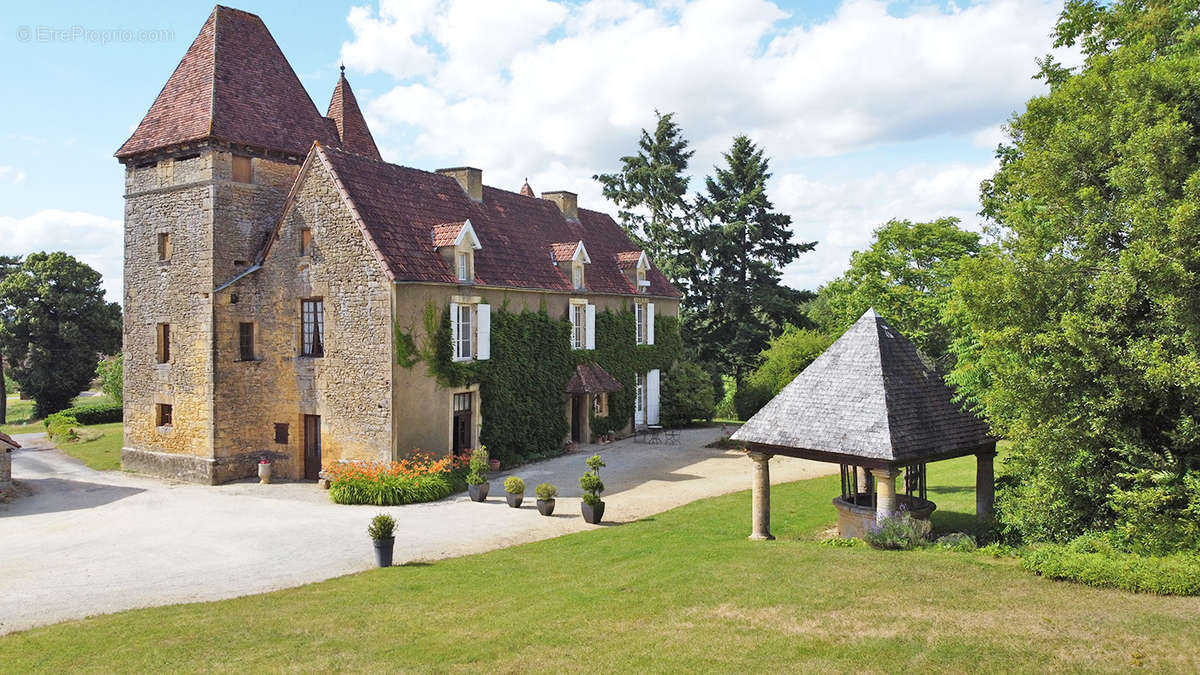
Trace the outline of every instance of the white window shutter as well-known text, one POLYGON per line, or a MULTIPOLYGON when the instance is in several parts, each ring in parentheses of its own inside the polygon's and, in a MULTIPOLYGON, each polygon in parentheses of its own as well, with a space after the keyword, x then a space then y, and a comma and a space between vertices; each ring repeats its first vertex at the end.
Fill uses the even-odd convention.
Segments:
POLYGON ((654 303, 647 303, 646 308, 647 315, 646 318, 646 329, 647 333, 646 338, 646 344, 650 345, 654 345, 654 303))
POLYGON ((588 304, 585 311, 586 333, 586 349, 595 350, 595 315, 596 306, 592 304, 588 304))
POLYGON ((451 321, 452 358, 457 359, 459 355, 459 347, 458 326, 459 322, 458 307, 458 303, 452 302, 449 305, 451 321))
POLYGON ((656 369, 650 371, 647 375, 647 423, 653 425, 659 424, 659 397, 660 371, 656 369))
POLYGON ((490 358, 490 305, 486 304, 479 304, 476 309, 477 329, 477 341, 476 358, 480 360, 486 360, 490 358))

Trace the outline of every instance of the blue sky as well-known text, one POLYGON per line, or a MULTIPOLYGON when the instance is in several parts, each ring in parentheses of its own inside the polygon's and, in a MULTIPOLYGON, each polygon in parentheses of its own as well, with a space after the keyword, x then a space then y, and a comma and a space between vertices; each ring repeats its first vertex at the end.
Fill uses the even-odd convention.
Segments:
MULTIPOLYGON (((536 190, 572 189, 585 207, 608 209, 590 175, 616 168, 618 158, 632 150, 640 127, 652 125, 654 109, 674 112, 695 149, 693 191, 736 133, 749 133, 772 157, 771 195, 779 208, 793 215, 796 239, 821 243, 784 273, 789 284, 812 288, 843 271, 850 252, 867 244, 872 229, 891 217, 930 218, 954 214, 974 224, 979 180, 989 174, 1003 122, 1043 88, 1031 79, 1034 57, 1049 51, 1049 34, 1060 3, 1022 0, 954 4, 865 0, 777 3, 760 0, 673 0, 651 5, 623 0, 482 2, 474 0, 382 2, 375 3, 236 2, 234 6, 261 15, 320 110, 326 109, 342 58, 386 160, 427 169, 464 164, 480 166, 486 183, 515 190, 526 175, 536 190)), ((103 271, 110 298, 119 301, 123 173, 112 154, 141 118, 213 8, 208 2, 44 3, 12 4, 1 10, 0 57, 7 66, 7 103, 0 110, 0 233, 10 254, 64 248, 103 271)))

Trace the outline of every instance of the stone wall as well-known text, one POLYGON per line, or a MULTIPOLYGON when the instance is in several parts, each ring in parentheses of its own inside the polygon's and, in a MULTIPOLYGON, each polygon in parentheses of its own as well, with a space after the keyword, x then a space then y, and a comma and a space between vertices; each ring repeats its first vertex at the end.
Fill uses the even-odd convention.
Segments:
POLYGON ((213 153, 207 149, 188 159, 163 159, 154 163, 126 167, 126 178, 123 334, 125 411, 123 465, 134 470, 147 470, 147 462, 138 461, 139 453, 164 453, 186 458, 177 463, 194 467, 171 472, 167 475, 204 473, 202 459, 212 456, 211 345, 212 233, 213 185, 210 179, 213 153), (166 363, 157 363, 157 326, 160 322, 170 324, 170 360, 166 363), (159 403, 172 405, 172 425, 157 427, 156 407, 159 403), (158 259, 158 233, 169 233, 172 254, 166 262, 158 259))
POLYGON ((217 343, 219 395, 229 401, 218 405, 218 454, 230 458, 270 453, 276 460, 273 474, 294 479, 304 475, 303 415, 320 415, 323 465, 342 459, 390 459, 392 410, 390 406, 392 337, 389 282, 322 162, 315 157, 283 219, 277 238, 263 267, 217 295, 218 325, 217 343), (317 358, 300 356, 301 300, 320 297, 325 305, 325 356, 317 358), (256 329, 256 361, 238 363, 238 322, 254 321, 256 329), (305 227, 312 229, 312 255, 300 256, 300 232, 305 227), (289 424, 288 443, 274 443, 275 423, 289 424))

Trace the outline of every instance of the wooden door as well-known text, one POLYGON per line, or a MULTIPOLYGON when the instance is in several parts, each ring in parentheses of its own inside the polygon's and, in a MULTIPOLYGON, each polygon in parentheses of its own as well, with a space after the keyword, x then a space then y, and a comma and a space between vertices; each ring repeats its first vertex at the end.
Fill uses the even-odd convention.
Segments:
POLYGON ((585 398, 581 395, 572 395, 572 402, 571 429, 571 440, 578 442, 582 442, 583 428, 583 415, 586 407, 584 403, 585 398))
POLYGON ((304 415, 304 477, 308 480, 318 480, 321 469, 321 433, 320 416, 314 415, 304 415))

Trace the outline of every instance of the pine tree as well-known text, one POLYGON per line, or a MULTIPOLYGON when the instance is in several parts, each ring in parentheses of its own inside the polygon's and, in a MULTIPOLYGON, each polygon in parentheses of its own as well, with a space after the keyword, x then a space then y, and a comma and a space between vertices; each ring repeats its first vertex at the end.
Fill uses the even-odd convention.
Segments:
POLYGON ((685 175, 689 160, 694 155, 672 113, 662 114, 656 110, 657 123, 653 135, 642 129, 638 153, 620 158, 622 166, 620 172, 593 176, 603 185, 603 195, 618 206, 618 215, 627 234, 644 249, 657 266, 677 288, 686 293, 686 270, 691 266, 686 257, 692 209, 687 200, 689 177, 685 175))
POLYGON ((798 305, 813 295, 781 285, 782 268, 815 246, 815 242, 792 243, 791 216, 775 211, 766 191, 766 181, 770 178, 768 158, 747 136, 737 136, 725 156, 726 168, 715 167, 715 175, 706 178, 706 194, 697 196, 696 205, 707 221, 694 240, 687 322, 688 340, 703 361, 715 363, 741 383, 772 336, 780 333, 786 324, 800 321, 798 305))
MULTIPOLYGON (((4 359, 3 354, 0 354, 0 423, 7 421, 7 380, 4 370, 4 359)), ((19 256, 6 256, 0 255, 0 281, 19 268, 21 261, 19 256)))

